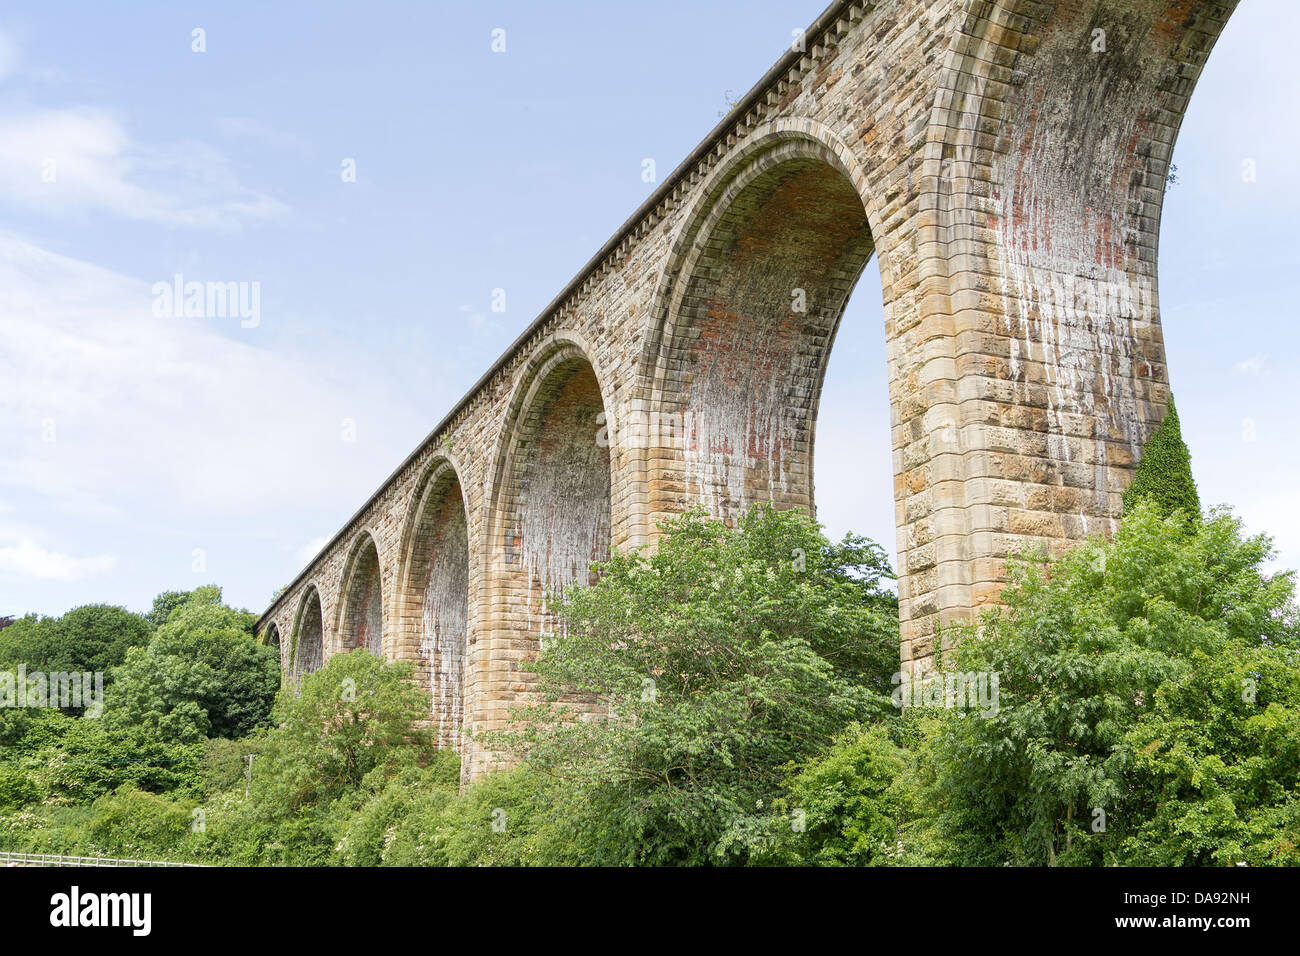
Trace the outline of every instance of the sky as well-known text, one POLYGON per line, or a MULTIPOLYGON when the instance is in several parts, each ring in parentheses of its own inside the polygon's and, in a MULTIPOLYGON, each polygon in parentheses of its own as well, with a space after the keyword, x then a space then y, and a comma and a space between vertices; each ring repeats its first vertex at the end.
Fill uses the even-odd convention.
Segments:
MULTIPOLYGON (((146 610, 157 592, 219 582, 229 603, 260 611, 368 497, 653 189, 641 176, 645 158, 670 171, 783 52, 793 30, 813 22, 825 0, 525 4, 151 3, 120 5, 13 0, 0 11, 0 614, 55 613, 97 601, 146 610), (244 312, 189 318, 168 314, 156 289, 182 280, 242 284, 244 312), (505 312, 491 310, 493 289, 505 289, 505 312), (505 52, 492 52, 495 29, 505 30, 505 52)), ((1300 215, 1300 75, 1293 70, 1294 0, 1248 0, 1229 21, 1193 96, 1174 155, 1179 181, 1168 191, 1161 228, 1160 297, 1170 376, 1204 504, 1232 504, 1250 529, 1275 535, 1278 568, 1300 566, 1300 449, 1294 415, 1300 348, 1291 283, 1299 257, 1293 232, 1300 215)), ((872 262, 849 303, 828 367, 816 435, 817 514, 832 535, 858 531, 896 551, 880 275, 872 262)))

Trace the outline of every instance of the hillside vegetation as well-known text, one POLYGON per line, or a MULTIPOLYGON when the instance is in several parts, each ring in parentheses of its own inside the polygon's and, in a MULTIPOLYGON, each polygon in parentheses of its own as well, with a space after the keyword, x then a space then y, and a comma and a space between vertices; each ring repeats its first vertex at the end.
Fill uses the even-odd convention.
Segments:
POLYGON ((546 636, 533 666, 540 679, 538 698, 515 711, 511 725, 476 742, 499 755, 501 768, 462 789, 458 754, 437 748, 426 726, 430 704, 404 663, 386 663, 364 651, 337 655, 298 685, 280 686, 278 651, 258 644, 251 614, 224 606, 217 587, 160 595, 150 616, 108 607, 78 608, 58 619, 25 617, 0 630, 0 670, 107 670, 104 713, 0 707, 0 847, 38 852, 268 865, 1238 865, 1300 864, 1300 640, 1292 575, 1266 573, 1271 547, 1226 512, 1198 513, 1135 495, 1113 540, 1092 539, 1056 561, 1030 553, 1013 562, 1003 606, 955 634, 956 648, 940 657, 940 682, 925 684, 900 708, 897 607, 883 551, 861 538, 831 543, 805 515, 756 507, 733 528, 692 513, 668 522, 658 551, 613 555, 595 584, 556 596, 563 627, 546 636))

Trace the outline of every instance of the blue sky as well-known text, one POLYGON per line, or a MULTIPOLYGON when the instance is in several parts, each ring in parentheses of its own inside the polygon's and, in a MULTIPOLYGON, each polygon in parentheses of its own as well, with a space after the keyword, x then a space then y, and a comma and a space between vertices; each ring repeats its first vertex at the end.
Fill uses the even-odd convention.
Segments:
MULTIPOLYGON (((158 591, 218 581, 231 602, 259 610, 368 496, 654 187, 640 177, 647 156, 666 174, 710 130, 728 99, 750 88, 825 2, 728 1, 645 5, 482 3, 462 7, 390 3, 6 4, 0 15, 0 613, 49 613, 100 600, 144 610, 158 591), (260 321, 246 329, 238 319, 155 317, 151 287, 179 273, 188 280, 259 283, 260 321), (493 28, 506 30, 506 53, 491 52, 493 28), (506 289, 506 312, 490 310, 494 288, 506 289), (356 442, 340 441, 343 420, 354 422, 356 442), (203 28, 206 52, 192 51, 194 28, 203 28), (356 182, 340 173, 354 159, 356 182)), ((1160 293, 1171 376, 1203 501, 1233 503, 1252 529, 1273 532, 1285 567, 1300 566, 1300 451, 1293 412, 1300 350, 1291 283, 1298 257, 1293 229, 1300 216, 1300 137, 1292 121, 1300 94, 1292 47, 1298 17, 1290 0, 1248 0, 1232 18, 1194 95, 1175 154, 1180 182, 1169 191, 1162 223, 1160 293)), ((850 303, 830 363, 817 433, 818 514, 834 535, 852 528, 895 550, 885 360, 878 271, 872 263, 850 303)))

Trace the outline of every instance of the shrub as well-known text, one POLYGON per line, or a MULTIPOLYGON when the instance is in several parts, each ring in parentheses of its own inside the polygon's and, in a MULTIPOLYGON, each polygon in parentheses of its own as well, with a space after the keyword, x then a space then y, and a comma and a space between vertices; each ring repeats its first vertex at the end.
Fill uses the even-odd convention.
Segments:
POLYGON ((1187 519, 1199 518, 1200 514, 1200 503, 1190 464, 1190 453, 1181 435, 1180 421, 1171 394, 1165 418, 1143 449, 1141 459, 1123 498, 1125 512, 1131 510, 1139 500, 1148 499, 1166 516, 1180 510, 1187 519))
POLYGON ((890 674, 898 668, 895 598, 879 584, 890 573, 878 548, 855 538, 833 546, 809 517, 759 506, 741 518, 734 529, 694 512, 667 522, 655 554, 616 554, 602 566, 596 586, 568 588, 556 604, 564 625, 547 637, 535 663, 543 702, 519 709, 514 728, 487 741, 524 757, 527 771, 557 783, 546 789, 554 842, 591 862, 668 864, 742 862, 763 838, 786 763, 818 754, 849 721, 888 714, 890 674))
POLYGON ((1003 610, 985 616, 982 635, 967 632, 956 655, 956 668, 1000 673, 1000 705, 995 717, 943 720, 937 763, 945 828, 967 863, 1068 864, 1135 863, 1167 865, 1292 862, 1296 843, 1282 828, 1294 822, 1300 777, 1300 674, 1292 573, 1268 575, 1261 568, 1272 553, 1266 537, 1243 537, 1239 520, 1218 511, 1189 530, 1182 515, 1165 516, 1154 502, 1140 502, 1129 512, 1113 542, 1089 541, 1046 568, 1032 561, 1013 564, 1003 610))

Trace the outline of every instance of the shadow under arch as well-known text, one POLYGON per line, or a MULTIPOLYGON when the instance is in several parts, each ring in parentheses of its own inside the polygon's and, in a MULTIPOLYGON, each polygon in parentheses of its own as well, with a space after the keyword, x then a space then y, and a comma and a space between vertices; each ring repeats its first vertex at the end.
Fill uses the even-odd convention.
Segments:
POLYGON ((396 601, 398 625, 396 657, 415 661, 417 680, 430 691, 432 718, 437 725, 439 744, 458 747, 465 711, 465 673, 469 634, 470 545, 467 504, 458 466, 447 456, 439 455, 428 465, 415 490, 402 539, 396 601))
POLYGON ((337 623, 337 647, 343 652, 365 648, 379 657, 384 655, 384 616, 381 567, 376 539, 369 530, 361 530, 349 550, 341 585, 337 623))
POLYGON ((586 349, 576 339, 556 338, 534 358, 510 400, 497 450, 483 545, 484 566, 489 576, 487 604, 500 610, 494 615, 510 636, 498 635, 493 652, 494 680, 508 679, 515 688, 529 688, 536 680, 520 663, 537 651, 537 636, 554 625, 546 597, 575 581, 590 583, 590 564, 607 559, 611 543, 611 461, 609 436, 615 430, 606 393, 586 349))
MULTIPOLYGON (((780 507, 813 508, 813 444, 818 403, 831 349, 845 305, 876 248, 873 229, 879 225, 879 211, 869 197, 865 175, 843 143, 820 124, 798 119, 773 122, 755 131, 753 140, 713 171, 683 221, 663 272, 648 324, 640 371, 647 416, 645 446, 650 450, 640 461, 652 498, 643 533, 659 518, 699 504, 715 515, 730 519, 754 502, 771 500, 780 507)), ((891 278, 883 256, 878 258, 889 323, 891 278)))
POLYGON ((320 594, 315 584, 311 584, 305 589, 295 616, 291 642, 292 648, 292 659, 289 664, 291 676, 295 681, 323 666, 324 650, 324 620, 320 594))

